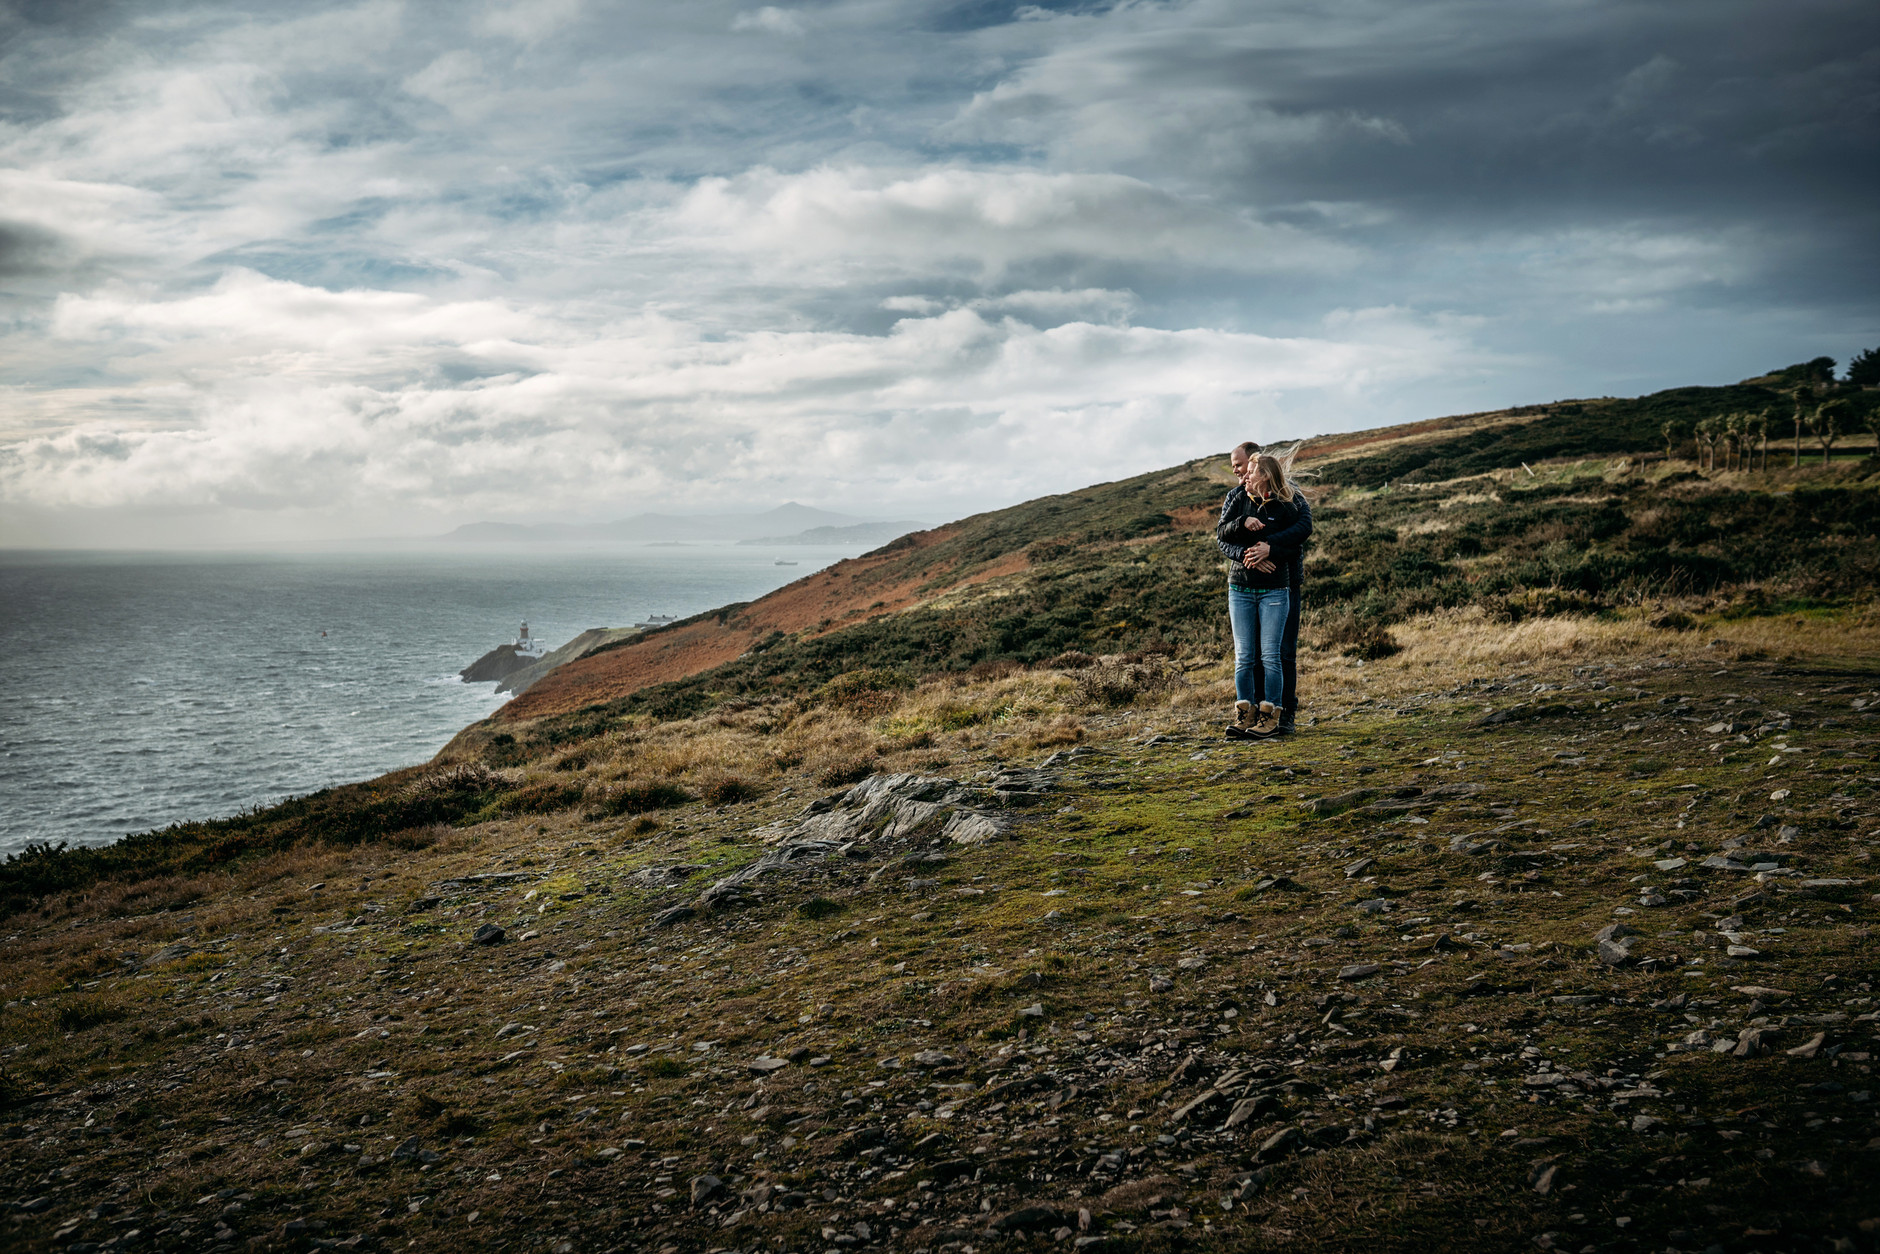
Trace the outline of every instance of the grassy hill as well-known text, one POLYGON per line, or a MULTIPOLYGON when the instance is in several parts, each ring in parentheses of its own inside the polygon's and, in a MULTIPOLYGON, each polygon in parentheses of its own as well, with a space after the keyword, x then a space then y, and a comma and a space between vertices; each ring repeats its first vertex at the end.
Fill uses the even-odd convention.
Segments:
POLYGON ((1652 414, 1742 403, 1730 389, 1461 417, 1316 442, 1302 461, 1315 499, 1300 736, 1251 746, 1217 738, 1230 691, 1211 516, 1228 480, 1213 458, 924 531, 763 598, 638 637, 557 670, 425 765, 228 820, 180 825, 99 850, 35 850, 0 867, 7 924, 0 1037, 0 1139, 12 1175, 10 1248, 71 1250, 113 1238, 149 1249, 891 1250, 1696 1249, 1863 1249, 1876 1208, 1872 1082, 1880 698, 1875 460, 1711 474, 1664 455, 1652 414))
MULTIPOLYGON (((1686 388, 1635 400, 1585 401, 1465 417, 1309 442, 1300 460, 1320 524, 1308 566, 1307 637, 1324 646, 1389 649, 1387 627, 1417 614, 1474 607, 1494 616, 1609 611, 1667 599, 1729 600, 1745 613, 1760 605, 1829 603, 1861 595, 1880 578, 1880 499, 1872 460, 1819 467, 1705 475, 1664 457, 1663 423, 1775 403, 1778 393, 1751 383, 1727 388, 1686 388)), ((538 738, 591 733, 622 717, 691 715, 726 700, 802 693, 856 668, 890 668, 909 678, 1007 661, 1029 666, 1066 652, 1108 653, 1224 648, 1220 562, 1207 525, 1232 481, 1216 457, 1069 494, 1047 497, 915 535, 750 604, 715 611, 570 667, 493 716, 490 726, 525 725, 538 738)))

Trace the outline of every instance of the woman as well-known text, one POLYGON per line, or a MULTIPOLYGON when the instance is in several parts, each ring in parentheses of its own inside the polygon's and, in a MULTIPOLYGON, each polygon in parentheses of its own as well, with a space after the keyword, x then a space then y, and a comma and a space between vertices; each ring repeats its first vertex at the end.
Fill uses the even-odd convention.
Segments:
MULTIPOLYGON (((1284 696, 1281 644, 1290 607, 1290 569, 1295 550, 1273 546, 1262 561, 1249 555, 1230 569, 1229 612, 1235 643, 1236 721, 1227 731, 1229 738, 1269 738, 1278 732, 1284 696), (1263 673, 1264 684, 1256 687, 1256 668, 1263 673)), ((1278 458, 1262 453, 1234 463, 1243 490, 1229 495, 1217 527, 1217 539, 1226 544, 1250 547, 1267 534, 1283 531, 1299 519, 1293 489, 1278 458)))

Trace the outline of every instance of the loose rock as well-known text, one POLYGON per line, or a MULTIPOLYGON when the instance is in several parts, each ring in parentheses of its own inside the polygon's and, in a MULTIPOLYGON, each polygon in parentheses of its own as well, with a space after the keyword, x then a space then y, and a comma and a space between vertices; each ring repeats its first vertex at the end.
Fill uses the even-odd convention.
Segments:
POLYGON ((1825 1033, 1818 1033, 1809 1040, 1803 1044, 1785 1051, 1788 1056, 1806 1059, 1813 1059, 1825 1043, 1825 1033))

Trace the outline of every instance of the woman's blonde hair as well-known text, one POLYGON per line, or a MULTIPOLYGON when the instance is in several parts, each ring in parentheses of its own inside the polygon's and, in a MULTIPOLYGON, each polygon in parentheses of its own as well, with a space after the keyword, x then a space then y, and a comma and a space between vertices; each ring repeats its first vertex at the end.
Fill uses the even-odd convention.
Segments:
POLYGON ((1263 453, 1254 458, 1254 478, 1263 482, 1274 497, 1289 501, 1293 498, 1295 490, 1288 477, 1286 468, 1280 459, 1272 455, 1263 453))

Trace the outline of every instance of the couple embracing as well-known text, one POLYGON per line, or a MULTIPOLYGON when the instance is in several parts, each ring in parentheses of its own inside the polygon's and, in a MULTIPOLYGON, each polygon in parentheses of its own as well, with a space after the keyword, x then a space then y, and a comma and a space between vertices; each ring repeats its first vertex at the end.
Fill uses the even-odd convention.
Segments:
POLYGON ((1235 646, 1236 718, 1225 734, 1231 739, 1261 739, 1292 732, 1297 708, 1296 659, 1304 544, 1312 531, 1311 510, 1305 496, 1290 482, 1285 459, 1264 452, 1251 440, 1233 448, 1229 461, 1238 484, 1223 501, 1216 532, 1217 544, 1230 563, 1229 610, 1235 646))

